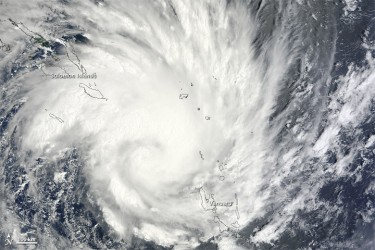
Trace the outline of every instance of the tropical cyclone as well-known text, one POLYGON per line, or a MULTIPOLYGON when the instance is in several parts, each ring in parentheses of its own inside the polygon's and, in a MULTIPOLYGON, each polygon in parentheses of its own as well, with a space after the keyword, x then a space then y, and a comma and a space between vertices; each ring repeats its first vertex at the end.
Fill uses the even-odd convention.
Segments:
MULTIPOLYGON (((193 247, 221 232, 213 216, 202 209, 199 200, 199 190, 202 186, 219 201, 231 201, 237 192, 239 200, 256 200, 256 187, 261 179, 262 157, 267 141, 263 136, 264 124, 275 100, 272 94, 265 97, 260 95, 264 88, 275 89, 277 81, 284 73, 276 59, 269 67, 274 79, 264 81, 262 63, 253 61, 254 51, 248 46, 254 38, 255 32, 252 18, 242 3, 227 6, 221 2, 215 3, 208 9, 205 2, 176 2, 174 8, 179 17, 177 20, 171 7, 161 4, 153 7, 146 5, 141 11, 130 2, 124 3, 118 0, 116 9, 112 7, 99 8, 87 17, 73 14, 81 8, 87 9, 86 4, 82 3, 70 10, 82 27, 89 27, 86 35, 91 41, 88 47, 75 45, 73 53, 67 60, 60 56, 59 67, 70 69, 68 77, 78 73, 73 71, 72 63, 83 66, 87 72, 96 72, 100 77, 95 82, 97 87, 79 79, 79 86, 92 98, 88 98, 70 81, 64 81, 54 84, 47 78, 30 92, 27 109, 33 116, 25 130, 23 144, 24 150, 32 150, 36 155, 57 154, 63 150, 80 144, 89 150, 85 151, 86 165, 85 170, 93 193, 102 209, 105 220, 127 241, 134 234, 141 238, 150 239, 162 245, 179 244, 188 244, 193 247), (65 123, 57 128, 43 113, 35 111, 45 106, 57 113, 65 123), (127 25, 119 27, 105 25, 112 20, 106 11, 117 13, 127 25), (213 177, 219 173, 217 160, 226 162, 227 177, 222 181, 213 177), (86 17, 103 27, 90 28, 92 22, 86 23, 86 17), (130 16, 149 17, 154 21, 134 19, 130 16), (211 30, 212 20, 219 29, 217 34, 211 30), (40 94, 50 92, 40 103, 40 94), (158 16, 158 11, 165 12, 166 17, 158 16), (181 93, 189 97, 180 99, 181 93), (65 134, 71 135, 63 140, 65 134), (249 167, 256 164, 256 168, 249 167)), ((237 224, 243 226, 258 211, 251 206, 238 210, 245 214, 238 220, 232 203, 219 203, 210 205, 217 207, 217 217, 223 225, 237 224)), ((289 53, 278 53, 279 57, 288 59, 289 53)), ((283 43, 269 45, 273 47, 283 46, 283 43)))
POLYGON ((2 42, 4 73, 4 103, 8 108, 0 109, 2 142, 0 153, 8 156, 4 161, 5 183, 15 188, 9 193, 21 219, 31 222, 48 222, 54 239, 63 245, 62 249, 75 248, 79 242, 89 245, 87 236, 116 244, 129 249, 139 249, 138 240, 167 248, 188 249, 209 244, 220 249, 237 249, 238 245, 252 249, 273 248, 288 249, 297 246, 301 249, 314 247, 322 239, 321 248, 332 248, 332 244, 342 244, 342 235, 353 233, 351 226, 374 221, 373 194, 369 172, 362 173, 373 157, 373 136, 365 129, 372 128, 370 116, 374 97, 373 47, 369 28, 359 34, 364 52, 358 65, 345 65, 349 58, 344 57, 339 64, 333 61, 346 47, 335 50, 342 42, 335 19, 330 11, 334 7, 331 1, 152 1, 60 1, 56 3, 33 0, 25 2, 7 1, 0 13, 14 21, 1 31, 16 41, 9 52, 2 42), (352 185, 358 185, 364 194, 353 198, 352 185), (358 212, 346 206, 357 199, 361 206, 358 212), (27 7, 36 11, 20 15, 18 9, 27 7), (21 207, 34 205, 26 217, 21 207), (38 205, 39 197, 46 197, 47 205, 38 205), (36 27, 35 15, 46 21, 36 27), (53 74, 49 77, 57 67, 67 74, 53 74), (80 216, 75 218, 74 211, 81 211, 80 216))

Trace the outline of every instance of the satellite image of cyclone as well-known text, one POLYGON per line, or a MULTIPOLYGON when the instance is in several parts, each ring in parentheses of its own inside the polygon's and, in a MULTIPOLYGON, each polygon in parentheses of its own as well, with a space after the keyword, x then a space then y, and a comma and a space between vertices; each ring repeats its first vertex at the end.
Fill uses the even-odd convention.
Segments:
POLYGON ((0 250, 23 249, 65 250, 86 249, 162 250, 318 250, 375 249, 375 0, 0 0, 0 250))

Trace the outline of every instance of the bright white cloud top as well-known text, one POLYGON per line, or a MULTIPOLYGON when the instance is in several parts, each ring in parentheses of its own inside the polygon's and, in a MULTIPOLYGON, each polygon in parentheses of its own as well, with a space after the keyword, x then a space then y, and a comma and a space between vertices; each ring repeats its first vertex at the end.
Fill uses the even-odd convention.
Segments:
MULTIPOLYGON (((323 203, 318 198, 321 189, 328 181, 351 175, 346 169, 358 152, 358 147, 341 154, 340 134, 359 125, 366 119, 375 96, 372 48, 365 40, 362 45, 367 49, 366 67, 350 66, 348 72, 336 80, 337 90, 331 93, 328 86, 332 80, 336 34, 328 26, 322 29, 318 42, 306 37, 308 30, 298 17, 301 13, 300 3, 288 4, 280 2, 280 13, 273 13, 264 2, 258 6, 275 19, 267 22, 253 10, 255 1, 96 1, 76 1, 53 3, 33 0, 26 3, 5 1, 1 6, 1 39, 6 37, 11 45, 0 65, 4 69, 23 52, 38 48, 43 56, 30 62, 25 73, 14 75, 12 86, 23 106, 10 124, 20 130, 19 149, 26 165, 38 158, 54 161, 73 149, 78 149, 83 160, 82 170, 86 179, 92 203, 100 207, 104 220, 119 238, 129 242, 133 236, 167 247, 173 245, 178 249, 191 249, 215 236, 220 249, 236 249, 238 240, 251 244, 270 243, 280 238, 299 210, 311 211, 323 203), (271 218, 262 226, 246 236, 246 230, 253 221, 265 217, 271 218), (78 30, 84 35, 72 40, 62 38, 61 33, 68 37, 78 30), (328 154, 336 149, 337 161, 328 164, 328 154), (43 46, 43 38, 59 48, 43 46), (72 34, 63 30, 73 23, 72 34), (26 5, 33 11, 19 13, 26 5)), ((66 173, 55 173, 55 183, 63 183, 66 173)), ((326 22, 331 19, 322 14, 320 18, 326 22)), ((363 143, 369 147, 374 140, 363 143)))

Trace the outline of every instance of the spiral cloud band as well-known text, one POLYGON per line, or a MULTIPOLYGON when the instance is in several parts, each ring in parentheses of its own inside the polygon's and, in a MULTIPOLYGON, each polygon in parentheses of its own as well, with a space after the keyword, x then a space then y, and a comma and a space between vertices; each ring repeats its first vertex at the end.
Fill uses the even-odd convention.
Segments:
MULTIPOLYGON (((23 164, 30 165, 38 158, 57 163, 73 150, 77 150, 83 165, 77 166, 83 174, 91 206, 98 207, 103 219, 117 238, 129 243, 134 237, 166 247, 173 246, 177 249, 191 249, 213 239, 220 249, 242 249, 236 242, 248 247, 266 243, 271 245, 280 238, 299 211, 311 211, 323 204, 318 198, 322 187, 328 182, 351 174, 343 171, 356 156, 356 148, 343 154, 340 136, 351 127, 355 127, 365 120, 375 95, 373 67, 374 61, 370 51, 362 58, 367 65, 360 69, 353 64, 336 80, 337 88, 333 93, 328 87, 334 76, 329 74, 335 70, 334 57, 336 32, 330 24, 332 17, 328 12, 309 15, 303 4, 308 1, 274 1, 156 1, 58 1, 54 4, 33 0, 26 3, 5 1, 1 10, 3 33, 14 42, 1 63, 5 69, 10 61, 21 61, 24 52, 34 58, 21 74, 16 72, 8 79, 15 82, 9 89, 15 93, 9 103, 17 102, 22 106, 8 126, 16 128, 19 134, 18 151, 23 164), (268 218, 258 226, 247 233, 253 222, 261 218, 268 218), (20 14, 17 10, 26 6, 32 11, 20 14), (335 151, 337 162, 326 160, 335 151), (304 23, 300 15, 308 15, 310 21, 304 23), (31 55, 38 45, 40 55, 31 55), (25 40, 34 39, 31 45, 25 40)), ((55 183, 65 180, 66 173, 55 173, 55 183)), ((368 51, 374 50, 363 39, 363 46, 368 51)), ((369 148, 374 140, 372 136, 366 143, 369 148)), ((31 186, 37 181, 30 177, 31 186)), ((344 10, 349 14, 351 4, 344 10)))

